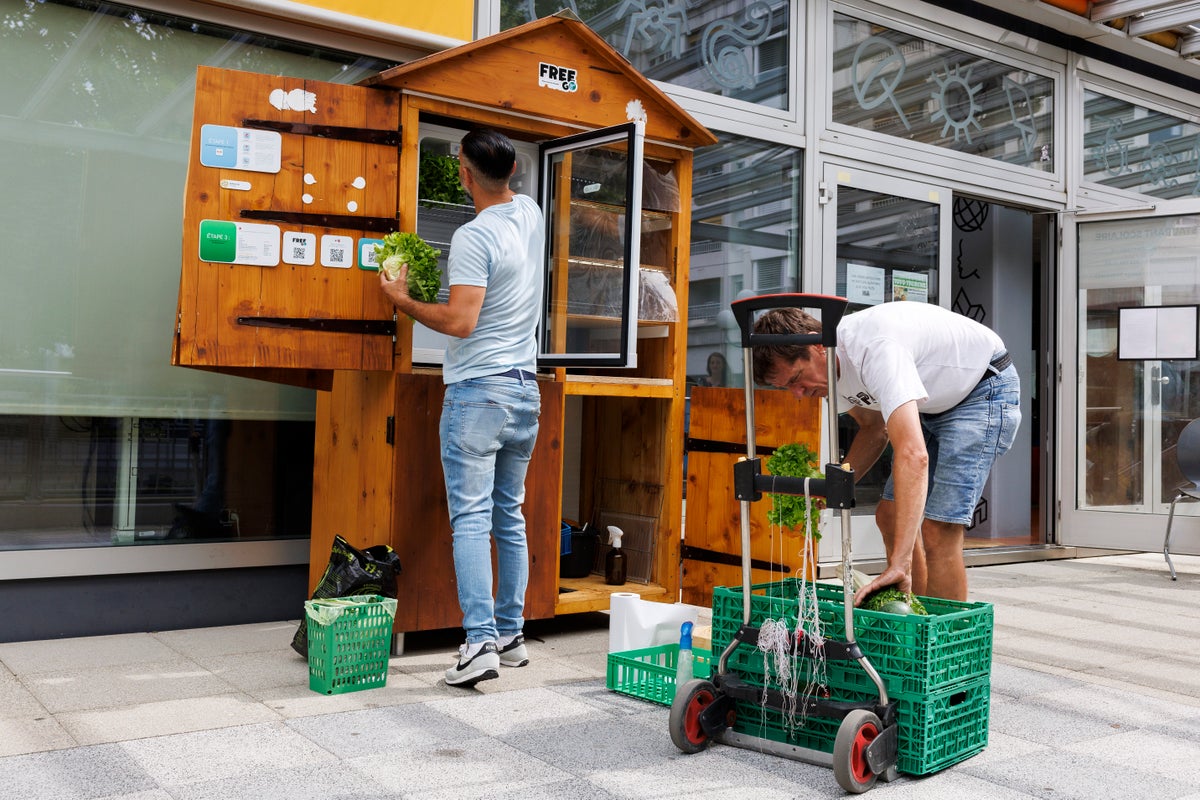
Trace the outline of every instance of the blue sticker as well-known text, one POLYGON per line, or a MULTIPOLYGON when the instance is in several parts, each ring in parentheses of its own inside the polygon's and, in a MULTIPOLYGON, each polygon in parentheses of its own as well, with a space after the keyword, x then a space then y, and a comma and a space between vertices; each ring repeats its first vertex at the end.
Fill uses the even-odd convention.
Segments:
POLYGON ((200 163, 204 166, 222 168, 234 168, 237 164, 237 131, 236 127, 210 124, 204 124, 201 129, 200 152, 200 163))

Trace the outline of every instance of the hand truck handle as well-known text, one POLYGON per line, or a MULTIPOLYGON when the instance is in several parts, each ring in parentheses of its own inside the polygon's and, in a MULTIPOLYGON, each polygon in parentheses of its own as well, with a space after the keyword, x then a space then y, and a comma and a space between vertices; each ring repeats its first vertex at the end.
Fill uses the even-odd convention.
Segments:
POLYGON ((830 295, 799 293, 787 293, 756 296, 731 302, 731 308, 741 333, 741 344, 743 348, 776 344, 820 344, 827 347, 836 346, 836 330, 848 303, 846 298, 830 295), (775 308, 817 309, 821 311, 822 333, 804 334, 756 334, 752 332, 755 311, 775 308))

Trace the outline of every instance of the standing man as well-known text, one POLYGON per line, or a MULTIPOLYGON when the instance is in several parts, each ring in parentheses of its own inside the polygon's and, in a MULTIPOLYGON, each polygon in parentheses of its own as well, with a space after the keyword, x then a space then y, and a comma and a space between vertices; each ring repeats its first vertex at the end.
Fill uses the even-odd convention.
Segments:
MULTIPOLYGON (((875 306, 844 316, 837 328, 837 403, 860 427, 845 457, 859 477, 872 467, 890 441, 893 448, 892 470, 875 514, 888 554, 883 573, 856 593, 856 605, 886 585, 921 595, 960 600, 967 599, 967 580, 962 553, 965 527, 971 520, 994 461, 1011 447, 1021 418, 1019 377, 999 335, 969 318, 935 305, 905 301, 875 306)), ((798 398, 828 395, 827 353, 822 345, 756 346, 753 356, 754 380, 788 390, 798 398)), ((753 326, 759 334, 818 333, 822 323, 798 308, 779 308, 764 313, 753 326)))
POLYGON ((519 667, 529 663, 523 636, 523 609, 529 570, 525 523, 521 508, 525 493, 524 481, 538 431, 540 396, 535 374, 537 348, 536 331, 541 307, 544 221, 536 202, 509 189, 517 158, 512 142, 498 131, 483 129, 469 131, 460 144, 459 178, 473 200, 477 216, 454 232, 448 258, 449 298, 447 303, 422 303, 408 296, 406 267, 391 282, 381 270, 380 286, 399 311, 450 338, 442 370, 446 389, 439 429, 458 592, 466 638, 456 665, 445 671, 447 685, 470 687, 483 680, 499 678, 499 665, 519 667), (495 539, 498 573, 494 599, 491 548, 495 539))

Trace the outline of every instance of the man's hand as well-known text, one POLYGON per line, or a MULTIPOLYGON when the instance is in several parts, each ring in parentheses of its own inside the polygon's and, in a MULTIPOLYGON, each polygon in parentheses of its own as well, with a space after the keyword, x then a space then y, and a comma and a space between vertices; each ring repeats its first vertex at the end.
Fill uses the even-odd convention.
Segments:
POLYGON ((385 271, 380 268, 379 275, 381 289, 394 305, 403 310, 413 301, 408 291, 408 264, 401 264, 400 272, 395 280, 389 280, 385 271))
POLYGON ((902 567, 889 565, 879 576, 856 592, 854 599, 854 605, 859 606, 869 598, 869 596, 882 589, 892 586, 905 593, 911 592, 912 588, 911 574, 902 567))

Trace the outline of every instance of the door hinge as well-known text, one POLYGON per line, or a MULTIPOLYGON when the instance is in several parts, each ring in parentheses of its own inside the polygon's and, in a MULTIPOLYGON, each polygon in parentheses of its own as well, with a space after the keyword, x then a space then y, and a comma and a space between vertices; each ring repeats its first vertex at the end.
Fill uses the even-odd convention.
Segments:
POLYGON ((394 445, 395 435, 395 417, 390 415, 386 419, 386 431, 385 435, 386 443, 390 445, 394 445))
POLYGON ((828 185, 824 180, 818 184, 819 195, 818 196, 818 204, 823 206, 832 201, 833 197, 828 185))

